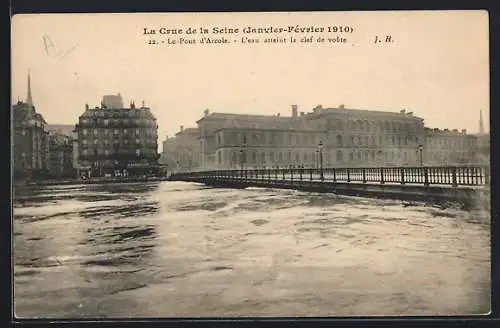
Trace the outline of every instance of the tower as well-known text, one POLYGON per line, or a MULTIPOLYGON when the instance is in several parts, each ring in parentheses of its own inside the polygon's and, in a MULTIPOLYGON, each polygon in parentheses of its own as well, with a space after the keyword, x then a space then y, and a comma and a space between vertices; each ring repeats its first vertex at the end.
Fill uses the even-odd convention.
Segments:
POLYGON ((28 105, 33 106, 33 103, 31 89, 31 85, 30 72, 28 72, 27 85, 27 95, 26 102, 28 105))
POLYGON ((484 125, 482 115, 482 111, 480 111, 479 127, 479 132, 480 134, 484 134, 484 125))

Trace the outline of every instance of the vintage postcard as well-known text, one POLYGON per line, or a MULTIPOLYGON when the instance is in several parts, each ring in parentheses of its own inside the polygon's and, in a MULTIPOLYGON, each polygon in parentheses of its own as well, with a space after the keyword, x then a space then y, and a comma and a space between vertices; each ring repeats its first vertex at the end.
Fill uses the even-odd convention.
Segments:
POLYGON ((15 318, 243 317, 412 316, 484 315, 490 312, 491 285, 490 258, 489 24, 487 11, 324 12, 65 14, 16 15, 12 19, 12 68, 13 293, 15 318))

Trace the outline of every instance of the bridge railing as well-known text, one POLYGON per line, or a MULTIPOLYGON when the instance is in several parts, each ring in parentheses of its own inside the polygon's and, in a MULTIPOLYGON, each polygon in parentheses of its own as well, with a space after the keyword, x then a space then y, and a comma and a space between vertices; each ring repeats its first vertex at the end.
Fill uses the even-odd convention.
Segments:
POLYGON ((303 181, 333 183, 374 183, 383 184, 388 183, 430 185, 471 186, 484 186, 490 184, 490 172, 488 166, 441 166, 439 167, 372 167, 340 168, 283 168, 249 169, 218 170, 175 173, 171 175, 171 180, 191 181, 222 180, 220 181, 241 182, 263 181, 270 182, 292 182, 303 181))

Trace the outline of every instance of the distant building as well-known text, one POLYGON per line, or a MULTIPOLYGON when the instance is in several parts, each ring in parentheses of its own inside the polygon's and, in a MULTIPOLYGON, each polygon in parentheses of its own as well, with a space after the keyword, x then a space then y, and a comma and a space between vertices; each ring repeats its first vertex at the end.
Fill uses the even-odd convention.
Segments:
POLYGON ((118 95, 104 95, 101 104, 103 108, 115 109, 119 109, 124 108, 124 104, 120 93, 116 94, 118 95))
POLYGON ((190 170, 200 168, 201 164, 200 152, 199 133, 198 128, 185 128, 181 125, 179 133, 178 131, 173 138, 168 138, 163 143, 162 151, 160 159, 161 164, 168 165, 169 170, 190 170))
POLYGON ((158 165, 157 125, 156 119, 151 110, 143 104, 140 108, 136 108, 135 104, 131 103, 129 108, 115 106, 123 103, 119 94, 119 99, 108 96, 103 96, 102 107, 89 108, 87 104, 85 111, 79 118, 75 128, 75 133, 78 141, 76 146, 78 157, 78 170, 80 175, 100 176, 111 175, 140 175, 152 173, 158 165), (110 107, 109 98, 113 102, 110 107))
POLYGON ((49 173, 49 177, 57 179, 66 178, 74 178, 76 175, 76 171, 73 164, 73 142, 72 137, 58 132, 51 132, 49 135, 50 161, 49 173))
POLYGON ((482 115, 482 111, 480 111, 479 128, 479 133, 475 135, 477 139, 477 151, 476 158, 478 163, 485 164, 490 164, 490 133, 485 132, 483 120, 482 115))
POLYGON ((47 175, 49 168, 49 148, 47 124, 41 113, 37 113, 32 99, 30 75, 28 73, 27 92, 26 102, 19 101, 14 105, 12 110, 13 128, 12 134, 13 138, 14 179, 18 180, 31 179, 39 179, 43 178, 47 175))
POLYGON ((59 124, 48 124, 47 126, 47 130, 52 134, 58 134, 70 137, 72 137, 74 128, 75 128, 75 125, 59 124))
POLYGON ((452 130, 446 129, 435 129, 425 128, 425 142, 423 150, 423 160, 426 165, 441 165, 472 164, 475 162, 477 149, 477 137, 470 134, 465 130, 458 131, 457 129, 452 130))

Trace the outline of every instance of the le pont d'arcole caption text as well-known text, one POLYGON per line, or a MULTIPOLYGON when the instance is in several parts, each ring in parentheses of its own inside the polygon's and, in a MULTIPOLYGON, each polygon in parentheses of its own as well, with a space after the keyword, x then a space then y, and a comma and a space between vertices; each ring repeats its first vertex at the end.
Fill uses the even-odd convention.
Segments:
POLYGON ((149 27, 143 27, 141 31, 142 35, 146 36, 146 43, 152 45, 193 45, 242 44, 303 43, 327 43, 338 44, 347 43, 349 34, 353 33, 355 29, 349 25, 338 25, 320 26, 308 25, 304 26, 300 25, 290 25, 288 26, 272 26, 256 27, 252 26, 238 27, 214 26, 216 27, 191 27, 183 28, 159 27, 155 28, 149 27))

